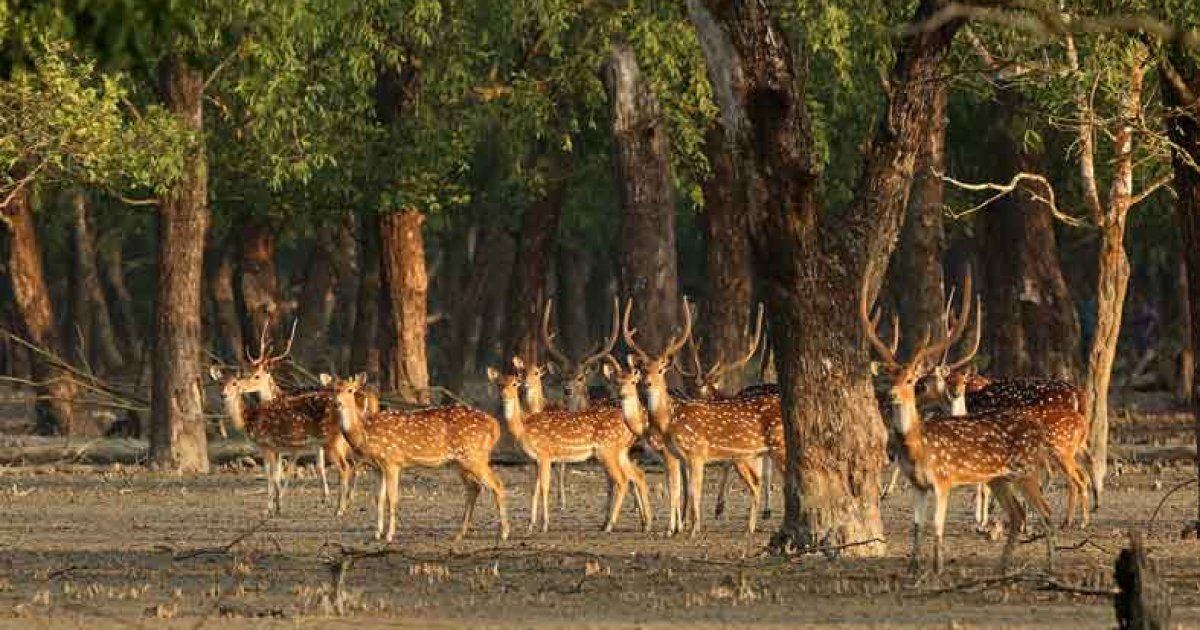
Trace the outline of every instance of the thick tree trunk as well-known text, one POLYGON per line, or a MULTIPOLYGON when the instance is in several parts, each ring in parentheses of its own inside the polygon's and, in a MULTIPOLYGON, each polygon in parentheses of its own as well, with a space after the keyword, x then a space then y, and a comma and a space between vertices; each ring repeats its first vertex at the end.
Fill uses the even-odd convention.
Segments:
POLYGON ((382 273, 390 317, 389 323, 393 344, 388 371, 388 388, 399 393, 403 399, 418 403, 427 403, 430 399, 426 341, 428 281, 424 256, 424 244, 421 227, 425 216, 417 211, 407 210, 385 215, 380 219, 380 242, 382 257, 382 273))
POLYGON ((921 140, 899 243, 888 270, 890 287, 901 322, 901 351, 909 354, 928 331, 935 341, 941 337, 944 300, 943 258, 945 247, 944 243, 943 208, 944 184, 939 174, 945 171, 945 138, 947 123, 947 88, 940 85, 932 102, 929 125, 921 140))
MULTIPOLYGON (((586 246, 579 244, 567 245, 561 242, 558 247, 557 262, 558 299, 555 305, 557 320, 557 329, 561 337, 561 343, 570 356, 580 357, 593 346, 589 329, 589 316, 588 289, 592 271, 592 262, 591 253, 586 246)), ((602 321, 609 321, 601 316, 602 321)))
POLYGON ((134 302, 125 282, 124 261, 121 242, 105 243, 99 250, 99 260, 105 288, 112 308, 109 313, 115 315, 116 327, 120 334, 126 358, 131 361, 142 362, 144 349, 140 323, 134 308, 134 302))
MULTIPOLYGON (((864 277, 876 288, 899 231, 916 156, 941 79, 938 72, 961 21, 956 20, 899 40, 885 114, 865 158, 857 196, 850 208, 836 214, 821 212, 816 192, 818 174, 803 87, 795 73, 788 41, 763 2, 728 3, 717 0, 689 0, 688 9, 699 33, 725 129, 741 159, 737 165, 746 176, 748 221, 755 265, 764 282, 783 403, 787 460, 785 475, 785 519, 773 545, 780 549, 859 543, 842 553, 878 556, 886 551, 878 500, 879 476, 884 460, 885 429, 880 420, 853 305, 864 277)), ((914 19, 921 22, 939 3, 925 0, 914 19)))
POLYGON ((311 370, 326 371, 336 371, 337 361, 331 361, 328 353, 330 325, 333 309, 335 266, 333 260, 336 254, 335 250, 344 240, 341 236, 340 229, 333 230, 332 238, 327 239, 319 238, 313 247, 301 291, 296 316, 297 331, 293 348, 293 353, 297 361, 311 370), (327 361, 321 361, 320 357, 326 357, 327 361))
POLYGON ((88 350, 94 366, 98 365, 108 372, 120 369, 124 363, 97 268, 94 231, 91 224, 86 196, 79 190, 72 193, 74 243, 72 272, 76 286, 72 300, 73 308, 81 309, 72 313, 72 318, 84 332, 84 336, 89 342, 88 350))
MULTIPOLYGON (((747 329, 750 317, 752 295, 751 258, 750 245, 744 221, 744 200, 745 187, 740 184, 733 156, 725 141, 725 134, 717 124, 706 133, 705 151, 712 171, 710 177, 703 183, 704 207, 700 220, 705 239, 705 266, 707 286, 700 322, 703 333, 703 360, 706 367, 719 360, 729 363, 746 352, 749 341, 747 329)), ((742 371, 732 371, 723 375, 722 389, 726 392, 737 392, 744 384, 742 371)))
POLYGON ((359 287, 360 251, 358 223, 356 216, 352 213, 347 213, 340 218, 339 241, 332 259, 334 307, 329 328, 329 351, 336 373, 349 373, 350 349, 353 343, 355 323, 357 319, 357 299, 359 287))
MULTIPOLYGON (((1175 403, 1185 406, 1191 405, 1195 394, 1194 382, 1195 364, 1195 345, 1191 335, 1192 325, 1192 305, 1190 295, 1187 255, 1186 251, 1181 253, 1177 271, 1177 292, 1179 308, 1179 328, 1182 332, 1182 347, 1176 359, 1175 374, 1175 403)), ((1183 226, 1181 217, 1181 233, 1186 234, 1187 226, 1183 226)))
POLYGON ((357 297, 356 315, 350 359, 350 371, 355 373, 363 371, 374 377, 378 376, 380 368, 380 354, 377 342, 379 323, 381 282, 379 238, 376 216, 359 215, 360 237, 359 287, 357 297))
MULTIPOLYGON (((508 314, 509 332, 504 359, 519 355, 530 365, 537 364, 543 305, 548 297, 547 272, 551 264, 565 189, 564 184, 552 183, 543 197, 533 202, 523 213, 511 278, 508 314)), ((553 179, 561 180, 556 168, 551 168, 553 179)))
MULTIPOLYGON (((209 261, 206 276, 208 291, 212 305, 212 334, 216 352, 218 356, 230 361, 235 365, 242 365, 245 360, 245 340, 242 334, 242 327, 238 312, 234 280, 234 266, 230 248, 219 244, 211 244, 206 257, 209 261)), ((251 335, 254 340, 258 337, 251 335)))
MULTIPOLYGON (((1176 211, 1182 235, 1187 281, 1186 303, 1191 307, 1200 304, 1200 174, 1194 166, 1200 162, 1200 71, 1189 52, 1171 48, 1169 59, 1171 66, 1164 66, 1164 101, 1174 114, 1167 118, 1167 131, 1174 144, 1173 161, 1173 188, 1177 194, 1176 211), (1171 80, 1171 73, 1175 73, 1175 81, 1171 80)), ((1192 390, 1190 399, 1194 416, 1195 443, 1200 455, 1200 396, 1195 395, 1200 384, 1198 379, 1190 384, 1192 390)), ((1200 318, 1191 311, 1186 332, 1188 349, 1200 348, 1200 318)), ((1200 535, 1200 484, 1197 484, 1197 507, 1196 520, 1193 524, 1196 533, 1200 535)), ((1200 456, 1196 458, 1197 477, 1200 478, 1200 456)))
MULTIPOLYGON (((999 377, 1044 376, 1076 381, 1080 372, 1079 357, 1080 331, 1078 316, 1061 268, 1051 211, 1042 200, 1050 197, 1043 183, 1024 180, 1016 190, 983 212, 980 248, 984 265, 984 301, 987 320, 986 345, 990 359, 989 371, 999 377)), ((1019 172, 1041 174, 1043 158, 1041 153, 1027 149, 1024 140, 1025 121, 1019 96, 1009 88, 1000 93, 993 117, 996 121, 991 144, 1001 169, 996 175, 997 180, 1006 181, 1019 172)))
MULTIPOLYGON (((158 283, 153 344, 153 370, 151 404, 150 459, 156 466, 181 472, 207 472, 209 468, 200 369, 203 353, 200 325, 203 252, 209 217, 207 202, 207 166, 203 143, 190 149, 181 178, 163 198, 158 217, 158 283)), ((159 65, 159 94, 166 108, 178 116, 182 124, 203 138, 203 77, 179 55, 169 55, 159 65)))
POLYGON ((680 325, 676 253, 675 216, 676 212, 670 170, 670 149, 667 125, 656 98, 647 82, 642 78, 633 49, 626 42, 613 42, 604 73, 613 120, 614 164, 619 193, 618 261, 622 294, 634 301, 635 306, 631 326, 638 330, 639 343, 654 353, 664 348, 673 331, 680 325))
MULTIPOLYGON (((53 309, 45 279, 42 253, 34 223, 28 187, 16 192, 6 207, 0 207, 1 216, 7 227, 7 268, 16 312, 21 324, 21 334, 29 343, 56 356, 63 357, 61 344, 55 324, 53 309)), ((77 391, 72 381, 61 371, 43 357, 35 355, 32 364, 32 375, 35 385, 37 423, 39 432, 76 436, 93 436, 100 434, 100 428, 85 414, 75 413, 74 402, 77 391)))
POLYGON ((234 283, 244 338, 259 339, 264 328, 268 328, 267 339, 274 340, 274 332, 283 324, 280 320, 283 314, 279 310, 279 285, 275 265, 275 231, 266 220, 255 217, 243 217, 238 224, 238 256, 234 279, 234 283))

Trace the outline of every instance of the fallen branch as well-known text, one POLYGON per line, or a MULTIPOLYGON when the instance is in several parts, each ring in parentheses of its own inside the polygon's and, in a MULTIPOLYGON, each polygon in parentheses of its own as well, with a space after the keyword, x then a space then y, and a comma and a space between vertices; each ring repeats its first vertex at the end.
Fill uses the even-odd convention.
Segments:
POLYGON ((260 520, 251 528, 240 534, 226 545, 219 547, 214 547, 196 549, 181 553, 175 552, 172 556, 172 561, 179 561, 193 558, 205 555, 226 555, 236 546, 248 538, 261 530, 262 528, 270 519, 268 517, 260 520))
POLYGON ((1174 493, 1191 485, 1197 483, 1197 479, 1193 478, 1176 485, 1165 494, 1159 502, 1152 514, 1147 526, 1148 529, 1153 526, 1161 510, 1165 503, 1174 493))

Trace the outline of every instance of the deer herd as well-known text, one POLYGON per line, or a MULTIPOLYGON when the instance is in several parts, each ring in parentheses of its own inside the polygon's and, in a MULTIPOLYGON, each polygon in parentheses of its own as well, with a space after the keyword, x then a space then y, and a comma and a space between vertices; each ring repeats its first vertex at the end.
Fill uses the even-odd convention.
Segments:
MULTIPOLYGON (((549 530, 554 466, 559 465, 559 510, 566 506, 564 465, 596 459, 608 478, 609 500, 602 530, 616 528, 631 483, 643 531, 652 529, 653 513, 645 471, 630 451, 640 442, 663 461, 667 490, 666 533, 700 532, 706 465, 724 463, 716 512, 720 517, 730 469, 743 481, 752 498, 746 531, 754 533, 770 467, 786 468, 785 429, 779 388, 759 383, 732 394, 721 391, 723 376, 745 367, 758 351, 762 337, 762 306, 748 350, 727 365, 721 357, 706 369, 692 335, 693 313, 685 297, 680 330, 657 352, 642 347, 630 322, 634 304, 613 299, 611 333, 592 351, 574 360, 556 346, 550 324, 552 303, 544 306, 541 335, 548 363, 514 357, 507 371, 489 367, 486 375, 498 393, 502 419, 516 447, 535 464, 528 529, 549 530), (545 375, 558 372, 565 406, 549 403, 542 385, 545 375), (686 393, 668 388, 668 375, 674 369, 684 380, 686 393), (630 352, 623 363, 612 355, 620 336, 630 352), (609 388, 588 387, 592 375, 601 373, 609 388)), ((991 381, 972 372, 971 364, 979 346, 982 310, 975 306, 974 341, 961 357, 949 357, 972 321, 971 277, 967 274, 957 310, 952 296, 936 343, 928 332, 907 358, 898 357, 900 321, 892 317, 890 344, 879 338, 880 309, 872 315, 866 282, 860 292, 859 314, 864 336, 878 361, 871 363, 880 411, 888 431, 888 455, 897 465, 885 497, 902 471, 914 490, 912 567, 920 568, 922 536, 932 522, 935 571, 944 568, 942 545, 950 488, 961 485, 976 486, 976 520, 984 526, 991 496, 1006 514, 1008 537, 1001 560, 1006 565, 1026 514, 1018 495, 1039 515, 1045 527, 1049 561, 1053 565, 1057 525, 1042 491, 1044 473, 1053 470, 1064 476, 1067 493, 1064 526, 1071 526, 1078 509, 1086 526, 1094 482, 1088 475, 1088 430, 1075 386, 1054 379, 1012 379, 991 381)), ((258 354, 236 373, 211 368, 231 420, 261 451, 266 469, 268 512, 279 513, 283 491, 283 456, 315 449, 325 497, 329 494, 325 473, 326 458, 336 466, 340 478, 336 515, 346 514, 358 460, 378 469, 380 478, 376 508, 376 539, 394 540, 400 474, 406 467, 456 466, 466 490, 460 538, 468 533, 477 497, 485 487, 493 495, 499 518, 499 540, 509 536, 505 486, 492 467, 491 456, 502 435, 501 422, 484 411, 458 404, 414 410, 382 409, 364 374, 345 379, 321 373, 321 388, 285 393, 271 375, 287 356, 291 341, 281 354, 271 355, 265 329, 258 354), (258 402, 247 404, 243 397, 254 394, 258 402)))

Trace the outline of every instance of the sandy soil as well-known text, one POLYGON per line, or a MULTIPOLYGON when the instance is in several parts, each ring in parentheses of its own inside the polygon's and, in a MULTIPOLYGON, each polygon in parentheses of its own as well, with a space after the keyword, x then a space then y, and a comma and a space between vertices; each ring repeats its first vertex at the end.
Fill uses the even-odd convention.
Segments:
MULTIPOLYGON (((708 475, 706 532, 696 539, 662 537, 662 472, 651 471, 657 533, 642 534, 630 500, 616 533, 599 533, 606 493, 604 478, 597 466, 572 467, 567 511, 555 511, 549 534, 526 534, 532 469, 508 465, 499 470, 509 489, 515 536, 505 544, 494 544, 496 519, 489 495, 482 496, 473 535, 458 544, 451 540, 462 509, 461 485, 453 471, 416 471, 404 477, 399 540, 379 556, 357 559, 347 572, 342 594, 343 616, 333 612, 330 561, 342 546, 365 551, 386 549, 371 542, 373 475, 363 476, 351 515, 335 520, 311 470, 292 480, 282 516, 264 520, 265 486, 260 470, 232 464, 209 476, 182 478, 116 465, 0 468, 0 628, 81 627, 300 627, 359 628, 368 626, 453 627, 481 624, 526 627, 776 626, 957 628, 1112 627, 1110 598, 1046 590, 1043 583, 995 584, 938 592, 995 575, 1001 544, 976 533, 970 521, 970 490, 960 490, 952 502, 947 541, 951 563, 943 576, 916 578, 905 573, 911 518, 907 490, 883 503, 890 552, 879 559, 774 558, 760 554, 775 520, 750 539, 744 533, 745 495, 738 487, 724 520, 711 520, 716 476, 708 475)), ((1098 590, 1112 588, 1111 566, 1130 529, 1148 530, 1148 543, 1174 593, 1175 622, 1181 627, 1200 627, 1200 542, 1180 539, 1179 533, 1195 512, 1195 488, 1171 496, 1152 526, 1147 522, 1166 491, 1195 475, 1189 463, 1125 463, 1112 481, 1104 506, 1087 531, 1071 530, 1062 534, 1059 581, 1098 590)), ((1043 569, 1044 544, 1037 540, 1020 546, 1016 560, 1034 572, 1043 569)), ((1062 490, 1055 488, 1051 498, 1060 506, 1062 490)))

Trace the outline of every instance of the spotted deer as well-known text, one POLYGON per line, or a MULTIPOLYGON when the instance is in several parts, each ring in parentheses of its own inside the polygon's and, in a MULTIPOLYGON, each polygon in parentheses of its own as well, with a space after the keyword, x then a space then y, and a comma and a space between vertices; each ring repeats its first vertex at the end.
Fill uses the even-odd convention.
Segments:
POLYGON ((548 301, 544 310, 541 333, 542 342, 551 360, 550 365, 555 365, 561 378, 568 410, 581 411, 589 408, 593 402, 589 392, 588 382, 595 366, 611 353, 617 342, 620 329, 619 314, 619 299, 613 298, 613 312, 611 332, 605 341, 601 342, 595 349, 577 360, 573 360, 555 345, 553 332, 550 325, 554 300, 548 301))
MULTIPOLYGON (((291 348, 295 327, 284 352, 271 356, 266 335, 268 327, 264 326, 257 357, 248 350, 249 371, 246 375, 224 374, 219 366, 210 367, 210 375, 221 387, 224 404, 233 422, 255 445, 263 455, 268 485, 268 512, 277 513, 281 510, 283 455, 297 454, 315 446, 317 453, 317 467, 322 479, 323 496, 328 500, 329 492, 325 462, 327 456, 338 469, 340 485, 336 511, 337 516, 345 515, 356 471, 348 456, 350 449, 339 431, 332 398, 325 392, 317 390, 288 394, 284 393, 271 374, 271 370, 286 358, 291 348), (248 394, 256 394, 261 402, 247 409, 242 398, 248 394)), ((365 391, 360 397, 359 405, 378 409, 378 396, 365 391)))
MULTIPOLYGON (((514 356, 511 361, 514 372, 520 383, 521 401, 529 413, 540 413, 549 409, 559 409, 558 405, 553 405, 546 400, 544 385, 544 377, 553 370, 552 363, 538 364, 533 358, 528 365, 520 356, 514 356)), ((559 462, 558 466, 559 506, 561 510, 566 508, 566 462, 559 462)))
MULTIPOLYGON (((768 455, 775 459, 775 464, 782 467, 784 460, 782 415, 779 396, 765 395, 724 400, 694 401, 674 398, 668 392, 666 374, 691 332, 692 322, 691 311, 685 298, 683 333, 669 341, 661 355, 651 355, 636 343, 636 330, 628 326, 633 302, 627 303, 623 324, 623 335, 627 345, 637 357, 637 364, 646 387, 648 418, 670 453, 678 458, 687 475, 688 489, 687 516, 690 520, 690 535, 695 536, 700 529, 704 469, 707 464, 730 460, 749 488, 752 496, 748 530, 751 534, 755 531, 761 497, 761 459, 768 455)), ((676 506, 681 500, 682 477, 677 469, 668 483, 671 505, 676 506)))
POLYGON ((498 537, 502 541, 508 539, 509 529, 504 484, 490 467, 490 456, 501 435, 500 425, 495 418, 479 410, 463 405, 440 406, 412 411, 391 410, 364 411, 356 401, 366 381, 366 375, 361 373, 349 379, 339 379, 326 373, 319 377, 335 399, 339 429, 355 454, 368 460, 379 470, 381 481, 377 501, 375 538, 391 543, 396 533, 400 474, 408 467, 434 468, 452 464, 457 468, 465 488, 465 506, 463 520, 456 539, 462 539, 468 533, 479 494, 484 487, 492 492, 499 517, 498 537), (384 530, 385 513, 388 521, 385 535, 384 530))
MULTIPOLYGON (((689 334, 687 341, 687 348, 693 367, 690 371, 676 360, 675 368, 684 377, 689 395, 701 400, 740 398, 764 395, 778 395, 778 385, 765 383, 750 385, 733 394, 725 393, 721 383, 725 375, 744 368, 759 350, 762 337, 764 312, 761 303, 758 308, 755 328, 747 352, 731 363, 725 364, 723 356, 719 356, 707 369, 702 366, 700 344, 689 334)), ((769 458, 764 458, 760 463, 762 473, 763 505, 761 516, 764 520, 771 517, 771 463, 769 458)), ((730 474, 735 466, 725 465, 722 469, 714 513, 714 517, 719 519, 724 514, 728 489, 732 479, 730 474)))
POLYGON ((603 531, 611 532, 617 523, 630 483, 634 483, 636 500, 641 516, 644 531, 650 529, 652 518, 644 472, 629 456, 629 450, 636 440, 623 421, 621 408, 605 406, 582 411, 546 410, 539 413, 525 413, 519 399, 520 378, 512 374, 502 374, 490 366, 487 371, 489 380, 497 387, 504 411, 503 416, 513 437, 524 453, 535 461, 536 472, 532 498, 529 530, 533 531, 537 527, 540 501, 542 533, 549 530, 549 500, 552 465, 556 462, 582 462, 594 458, 603 466, 610 483, 610 503, 603 531))
POLYGON ((1013 490, 1020 492, 1040 515, 1046 527, 1048 563, 1052 570, 1055 562, 1056 529, 1049 506, 1041 492, 1037 474, 1051 455, 1044 429, 1027 409, 1005 409, 959 416, 934 416, 923 419, 917 408, 916 384, 936 365, 937 357, 961 336, 969 319, 971 303, 968 277, 960 314, 954 321, 950 335, 930 346, 928 336, 918 345, 909 361, 901 362, 891 347, 879 338, 869 311, 866 278, 861 286, 859 315, 865 336, 879 359, 878 368, 889 380, 889 431, 898 451, 901 466, 915 490, 912 569, 917 571, 921 564, 920 545, 930 500, 933 499, 934 555, 935 570, 940 573, 944 569, 943 536, 949 493, 954 486, 987 483, 1008 515, 1008 538, 1000 561, 1006 571, 1024 511, 1013 490))

